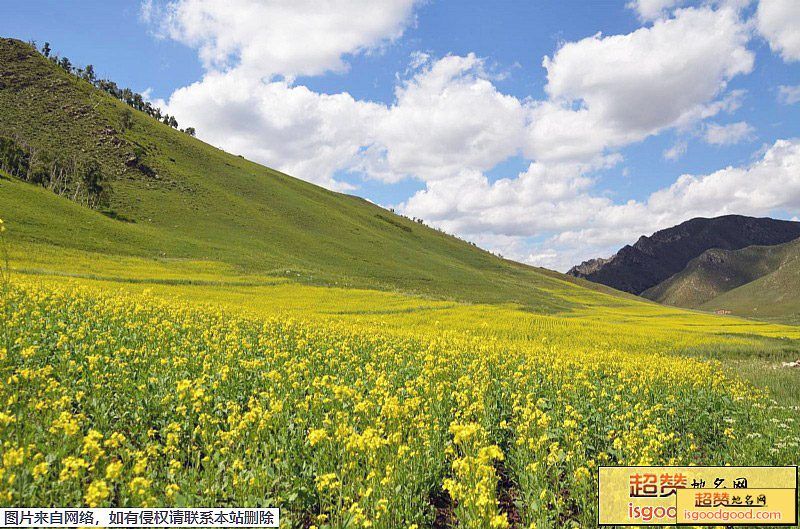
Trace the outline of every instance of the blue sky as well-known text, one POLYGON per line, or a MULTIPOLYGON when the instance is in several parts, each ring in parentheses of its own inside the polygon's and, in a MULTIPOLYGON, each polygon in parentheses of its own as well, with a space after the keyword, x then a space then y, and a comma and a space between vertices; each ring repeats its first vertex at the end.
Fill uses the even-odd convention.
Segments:
POLYGON ((522 261, 563 270, 585 258, 608 254, 639 236, 693 217, 733 213, 790 218, 800 215, 800 84, 800 3, 793 0, 662 0, 604 1, 562 0, 480 2, 443 0, 374 2, 363 0, 273 2, 267 1, 156 0, 141 2, 19 2, 2 4, 0 35, 45 43, 78 65, 93 64, 98 74, 145 94, 211 143, 328 188, 357 194, 522 261))

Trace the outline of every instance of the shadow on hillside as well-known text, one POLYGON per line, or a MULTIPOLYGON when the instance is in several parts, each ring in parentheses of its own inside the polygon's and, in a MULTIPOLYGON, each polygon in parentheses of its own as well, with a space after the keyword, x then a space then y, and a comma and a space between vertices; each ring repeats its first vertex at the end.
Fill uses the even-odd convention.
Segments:
POLYGON ((135 219, 130 218, 120 214, 113 210, 104 210, 99 212, 112 219, 127 223, 136 223, 135 219))

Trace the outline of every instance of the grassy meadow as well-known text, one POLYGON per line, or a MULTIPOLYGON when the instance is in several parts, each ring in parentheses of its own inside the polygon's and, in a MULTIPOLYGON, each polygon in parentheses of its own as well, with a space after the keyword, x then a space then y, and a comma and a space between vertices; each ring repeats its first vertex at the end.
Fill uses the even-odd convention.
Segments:
POLYGON ((244 275, 222 263, 113 256, 6 241, 11 271, 3 290, 3 342, 0 360, 0 438, 3 448, 0 493, 1 505, 174 506, 279 506, 286 527, 593 527, 596 523, 596 471, 601 464, 795 464, 798 445, 796 371, 773 369, 778 359, 798 354, 799 328, 673 309, 585 289, 566 281, 553 283, 547 293, 570 310, 537 313, 523 305, 466 303, 384 291, 311 285, 284 276, 244 275))

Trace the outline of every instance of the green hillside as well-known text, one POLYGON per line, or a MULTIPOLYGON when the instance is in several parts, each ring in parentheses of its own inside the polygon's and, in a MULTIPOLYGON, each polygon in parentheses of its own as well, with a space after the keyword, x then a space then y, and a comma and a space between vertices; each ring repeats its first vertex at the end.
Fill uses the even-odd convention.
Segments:
POLYGON ((711 249, 689 262, 684 270, 642 293, 645 298, 669 305, 692 308, 697 307, 720 295, 766 275, 780 268, 785 261, 791 259, 797 251, 797 241, 792 241, 781 245, 769 246, 752 246, 738 250, 711 249))
POLYGON ((13 243, 31 242, 106 254, 166 259, 202 259, 230 264, 243 273, 281 275, 309 283, 390 289, 475 302, 518 302, 544 312, 568 307, 545 292, 565 280, 612 293, 612 289, 501 259, 466 242, 387 211, 360 198, 329 191, 219 150, 133 109, 133 126, 123 131, 122 117, 128 106, 50 62, 22 41, 1 39, 0 48, 0 135, 14 138, 40 152, 46 149, 77 162, 90 157, 98 161, 109 180, 110 192, 108 204, 94 211, 38 186, 6 176, 0 183, 0 212, 10 228, 13 243))
POLYGON ((774 252, 782 254, 780 265, 773 271, 755 280, 724 293, 698 307, 705 310, 715 310, 726 309, 737 315, 800 325, 800 239, 775 248, 774 252))
POLYGON ((665 304, 681 307, 714 310, 728 309, 735 315, 791 321, 797 321, 800 309, 800 244, 798 240, 774 246, 753 246, 736 251, 712 249, 691 261, 684 270, 643 293, 643 297, 665 304))

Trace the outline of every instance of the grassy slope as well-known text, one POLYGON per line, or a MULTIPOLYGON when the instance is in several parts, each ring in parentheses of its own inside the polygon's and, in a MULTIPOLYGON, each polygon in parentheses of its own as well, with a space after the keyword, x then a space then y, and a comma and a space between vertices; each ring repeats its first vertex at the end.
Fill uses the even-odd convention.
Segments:
MULTIPOLYGON (((552 311, 568 307, 545 292, 572 278, 500 259, 460 240, 391 213, 360 198, 331 192, 224 152, 166 126, 135 110, 135 127, 120 133, 119 112, 127 107, 89 84, 66 74, 19 41, 0 40, 0 73, 7 82, 0 92, 0 134, 15 135, 39 149, 62 149, 77 157, 95 156, 114 179, 110 211, 133 222, 117 221, 10 178, 0 182, 0 214, 9 224, 11 237, 17 242, 34 242, 107 254, 159 258, 206 259, 230 264, 240 272, 287 275, 310 282, 398 290, 476 302, 518 302, 537 310, 552 311), (158 178, 149 177, 123 165, 130 153, 144 149, 141 160, 156 171, 158 178), (118 146, 110 141, 117 136, 118 146)), ((576 283, 598 290, 585 281, 576 283)))
POLYGON ((800 240, 783 245, 784 256, 781 264, 776 270, 753 281, 723 294, 700 306, 701 309, 710 310, 727 309, 738 315, 795 324, 800 324, 800 240))
POLYGON ((643 297, 659 302, 675 306, 708 310, 728 309, 737 315, 780 320, 797 323, 800 319, 800 300, 797 295, 800 290, 800 239, 780 245, 772 246, 754 246, 734 251, 712 249, 689 263, 685 270, 643 293, 643 297))
POLYGON ((773 272, 794 256, 800 248, 800 242, 793 241, 782 245, 768 246, 753 246, 738 250, 711 249, 689 262, 684 270, 642 293, 643 297, 665 304, 684 307, 698 307, 720 295, 773 272))

